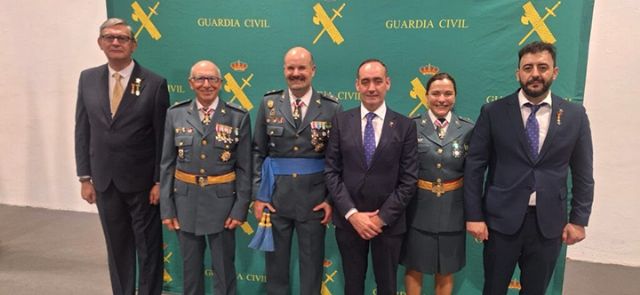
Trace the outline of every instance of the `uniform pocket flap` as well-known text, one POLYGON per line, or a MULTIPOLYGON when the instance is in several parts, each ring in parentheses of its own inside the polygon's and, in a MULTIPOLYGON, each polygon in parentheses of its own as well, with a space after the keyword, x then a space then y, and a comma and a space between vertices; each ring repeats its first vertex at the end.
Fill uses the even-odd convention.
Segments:
POLYGON ((282 136, 284 132, 284 127, 280 126, 267 126, 267 134, 270 136, 282 136))
POLYGON ((193 136, 177 136, 174 138, 175 142, 175 146, 179 147, 184 146, 191 146, 193 143, 193 136))

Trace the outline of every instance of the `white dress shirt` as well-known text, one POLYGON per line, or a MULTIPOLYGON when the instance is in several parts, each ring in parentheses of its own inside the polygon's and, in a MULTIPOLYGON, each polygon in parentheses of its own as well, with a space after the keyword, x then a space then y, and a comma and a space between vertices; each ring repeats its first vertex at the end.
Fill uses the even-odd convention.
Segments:
MULTIPOLYGON (((385 116, 387 111, 386 102, 382 102, 384 103, 377 109, 372 112, 377 115, 373 118, 372 123, 374 131, 376 148, 378 144, 381 136, 381 134, 385 116)), ((365 129, 367 122, 366 115, 371 111, 367 110, 361 103, 361 136, 364 143, 364 135, 365 129)), ((358 212, 357 208, 352 208, 345 214, 345 218, 348 220, 350 216, 358 212)))
MULTIPOLYGON (((196 98, 196 103, 200 120, 202 121, 204 118, 204 114, 202 110, 200 110, 204 107, 196 98)), ((216 97, 216 98, 213 103, 209 106, 209 108, 215 111, 215 110, 217 107, 219 101, 219 97, 216 97)), ((213 112, 211 115, 211 119, 213 116, 213 112)))
MULTIPOLYGON (((378 109, 372 112, 377 115, 373 118, 372 122, 375 138, 375 144, 377 148, 379 142, 386 113, 387 110, 385 101, 378 109)), ((361 135, 364 143, 364 137, 365 129, 367 122, 366 115, 371 111, 367 110, 361 103, 361 135)))
POLYGON ((128 83, 131 77, 131 74, 136 63, 132 60, 130 64, 120 71, 116 71, 109 66, 108 65, 109 79, 109 97, 110 101, 112 100, 113 90, 115 86, 116 80, 114 77, 114 75, 116 72, 120 74, 121 78, 121 84, 123 91, 123 96, 127 88, 128 83))
MULTIPOLYGON (((452 114, 450 110, 445 117, 446 122, 447 122, 446 126, 443 127, 445 134, 451 122, 452 114)), ((438 130, 437 129, 437 126, 435 125, 435 121, 439 119, 438 118, 430 109, 428 112, 429 117, 431 121, 434 125, 434 129, 438 130)))
MULTIPOLYGON (((303 120, 305 115, 306 115, 313 91, 311 87, 310 87, 308 91, 301 97, 299 99, 303 102, 303 106, 300 109, 301 115, 300 120, 302 121, 303 120)), ((294 104, 297 98, 291 91, 289 88, 289 91, 290 103, 292 110, 293 114, 294 104)))
MULTIPOLYGON (((545 139, 548 132, 551 117, 552 107, 551 93, 550 90, 548 94, 540 104, 544 104, 536 113, 536 118, 538 122, 539 128, 539 139, 538 152, 540 151, 545 139)), ((531 103, 524 95, 522 88, 518 94, 518 99, 523 122, 523 127, 524 125, 526 129, 526 123, 528 118, 531 113, 531 108, 524 105, 527 103, 531 103)), ((530 195, 529 202, 529 206, 536 206, 536 199, 537 195, 535 191, 530 195)))

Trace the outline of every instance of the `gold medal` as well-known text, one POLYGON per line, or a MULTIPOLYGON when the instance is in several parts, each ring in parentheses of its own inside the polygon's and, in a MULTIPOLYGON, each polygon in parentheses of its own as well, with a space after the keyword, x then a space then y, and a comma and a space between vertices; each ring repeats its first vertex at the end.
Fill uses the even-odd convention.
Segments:
POLYGON ((227 150, 226 150, 222 152, 220 156, 220 160, 223 162, 228 162, 230 160, 231 156, 231 152, 227 150))
POLYGON ((184 159, 184 148, 179 148, 178 151, 178 158, 180 159, 184 159))

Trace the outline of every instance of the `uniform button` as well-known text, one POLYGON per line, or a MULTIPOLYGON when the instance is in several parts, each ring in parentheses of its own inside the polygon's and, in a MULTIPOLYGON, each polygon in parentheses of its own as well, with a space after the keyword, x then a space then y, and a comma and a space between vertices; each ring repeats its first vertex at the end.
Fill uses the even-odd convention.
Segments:
POLYGON ((273 129, 272 131, 269 132, 270 135, 273 135, 274 133, 273 129))
POLYGON ((440 169, 441 167, 442 169, 442 164, 441 163, 437 163, 436 166, 436 168, 440 169))
POLYGON ((206 139, 202 139, 201 143, 203 144, 201 145, 206 145, 207 144, 207 140, 206 139))
POLYGON ((443 149, 442 148, 438 148, 437 151, 438 154, 442 154, 443 153, 443 149))
POLYGON ((225 148, 228 149, 231 147, 229 145, 225 145, 225 148))
POLYGON ((205 174, 206 172, 206 170, 205 169, 201 169, 199 170, 200 174, 205 174))
POLYGON ((293 149, 294 151, 298 151, 300 149, 296 146, 294 146, 293 149))
POLYGON ((179 143, 179 146, 183 146, 184 144, 181 140, 179 143))
POLYGON ((297 173, 293 173, 292 176, 294 178, 295 178, 299 175, 297 173))
POLYGON ((177 192, 177 188, 174 188, 173 191, 176 192, 177 192))
POLYGON ((206 159, 206 155, 205 154, 201 154, 200 157, 202 160, 206 159))
POLYGON ((442 179, 441 178, 437 178, 436 182, 438 183, 442 183, 442 179))

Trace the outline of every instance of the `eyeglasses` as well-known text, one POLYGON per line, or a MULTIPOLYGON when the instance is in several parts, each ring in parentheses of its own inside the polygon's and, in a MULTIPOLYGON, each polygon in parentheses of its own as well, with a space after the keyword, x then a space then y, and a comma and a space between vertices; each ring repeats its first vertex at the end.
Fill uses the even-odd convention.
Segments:
POLYGON ((102 35, 101 38, 106 41, 110 43, 111 43, 115 40, 116 40, 120 43, 127 43, 131 41, 132 39, 132 38, 128 36, 116 35, 102 35))
POLYGON ((201 76, 199 77, 191 77, 190 79, 196 84, 200 85, 205 83, 205 81, 208 81, 210 85, 211 84, 218 83, 222 82, 222 79, 218 77, 212 76, 201 76))

